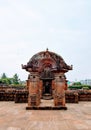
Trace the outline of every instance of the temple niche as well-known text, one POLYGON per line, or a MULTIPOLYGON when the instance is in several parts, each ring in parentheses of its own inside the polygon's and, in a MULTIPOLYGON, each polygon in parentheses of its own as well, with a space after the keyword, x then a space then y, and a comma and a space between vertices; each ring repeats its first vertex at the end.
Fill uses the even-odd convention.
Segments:
POLYGON ((27 89, 29 93, 28 98, 28 107, 26 108, 35 108, 40 107, 41 101, 42 99, 46 100, 50 100, 53 99, 53 104, 54 104, 53 108, 64 108, 66 107, 65 102, 65 90, 67 90, 67 80, 65 74, 67 72, 70 70, 72 70, 72 66, 67 65, 61 56, 53 52, 51 52, 47 49, 46 51, 43 51, 36 54, 31 58, 27 64, 28 65, 22 65, 22 69, 24 69, 29 72, 28 78, 27 81, 27 89))

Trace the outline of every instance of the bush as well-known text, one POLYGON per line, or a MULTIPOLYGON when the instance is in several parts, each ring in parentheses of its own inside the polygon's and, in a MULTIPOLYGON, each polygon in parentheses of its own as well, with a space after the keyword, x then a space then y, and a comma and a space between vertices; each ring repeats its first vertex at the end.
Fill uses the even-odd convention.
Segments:
POLYGON ((74 89, 82 89, 82 85, 74 85, 67 87, 70 89, 76 90, 74 89))
POLYGON ((88 87, 83 87, 84 90, 88 90, 90 88, 88 87))
POLYGON ((17 89, 21 89, 26 88, 26 85, 16 84, 17 85, 13 84, 10 86, 17 89))
POLYGON ((74 90, 77 89, 91 89, 91 86, 87 85, 72 85, 67 88, 72 89, 74 90))

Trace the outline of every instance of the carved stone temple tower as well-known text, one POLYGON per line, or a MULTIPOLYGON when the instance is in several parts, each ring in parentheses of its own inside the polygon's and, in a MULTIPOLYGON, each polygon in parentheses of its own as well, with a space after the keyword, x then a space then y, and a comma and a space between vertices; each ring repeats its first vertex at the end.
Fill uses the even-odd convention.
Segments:
POLYGON ((72 66, 67 65, 61 56, 53 52, 48 51, 48 49, 45 51, 43 51, 36 54, 31 58, 27 64, 28 65, 22 65, 22 69, 24 69, 29 72, 29 74, 27 82, 27 89, 29 93, 28 98, 28 107, 26 108, 31 108, 29 109, 36 108, 37 110, 37 106, 39 108, 41 103, 41 99, 46 99, 44 100, 53 99, 54 101, 54 107, 52 108, 60 108, 65 107, 65 91, 67 88, 67 81, 65 75, 65 73, 69 71, 70 70, 72 70, 72 66))

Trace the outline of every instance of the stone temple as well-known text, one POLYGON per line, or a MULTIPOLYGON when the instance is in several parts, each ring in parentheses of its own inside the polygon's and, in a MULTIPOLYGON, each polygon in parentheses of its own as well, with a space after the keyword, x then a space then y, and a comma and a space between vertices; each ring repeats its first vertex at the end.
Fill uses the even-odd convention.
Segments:
POLYGON ((46 100, 50 100, 53 99, 54 106, 50 109, 54 109, 56 108, 60 109, 62 108, 66 108, 65 101, 65 90, 67 90, 67 80, 65 74, 67 72, 70 70, 72 70, 72 65, 70 66, 66 64, 63 58, 59 55, 46 49, 46 51, 43 51, 36 54, 32 57, 26 65, 22 65, 22 69, 24 69, 29 72, 28 78, 27 81, 27 89, 29 93, 28 96, 28 105, 27 109, 36 109, 40 107, 41 101, 42 99, 46 100))

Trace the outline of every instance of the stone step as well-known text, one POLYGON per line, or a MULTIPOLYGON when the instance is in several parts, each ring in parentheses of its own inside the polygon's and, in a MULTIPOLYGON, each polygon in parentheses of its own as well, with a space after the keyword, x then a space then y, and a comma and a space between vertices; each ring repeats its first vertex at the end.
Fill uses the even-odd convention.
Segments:
POLYGON ((42 98, 46 100, 49 100, 53 98, 51 94, 44 94, 42 98))

